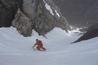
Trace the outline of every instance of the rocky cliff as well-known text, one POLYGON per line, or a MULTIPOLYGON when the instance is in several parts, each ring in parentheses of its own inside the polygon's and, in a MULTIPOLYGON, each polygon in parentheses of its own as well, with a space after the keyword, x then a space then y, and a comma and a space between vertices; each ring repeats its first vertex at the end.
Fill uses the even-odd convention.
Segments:
POLYGON ((39 33, 39 35, 43 35, 44 36, 47 32, 51 31, 54 27, 58 27, 64 29, 66 31, 70 28, 67 21, 65 17, 64 18, 60 11, 58 7, 54 4, 52 0, 32 0, 34 1, 30 0, 24 0, 23 3, 22 11, 20 10, 21 11, 16 13, 19 15, 16 15, 16 17, 13 22, 13 26, 17 28, 17 29, 22 35, 26 36, 30 36, 31 32, 32 34, 32 29, 39 33))

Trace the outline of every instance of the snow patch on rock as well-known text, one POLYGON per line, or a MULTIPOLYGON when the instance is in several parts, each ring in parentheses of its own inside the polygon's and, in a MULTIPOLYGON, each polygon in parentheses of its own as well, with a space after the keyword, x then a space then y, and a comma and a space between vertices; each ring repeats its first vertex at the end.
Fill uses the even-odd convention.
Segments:
POLYGON ((45 4, 46 9, 53 15, 54 15, 53 11, 50 5, 45 2, 47 1, 43 0, 45 4))

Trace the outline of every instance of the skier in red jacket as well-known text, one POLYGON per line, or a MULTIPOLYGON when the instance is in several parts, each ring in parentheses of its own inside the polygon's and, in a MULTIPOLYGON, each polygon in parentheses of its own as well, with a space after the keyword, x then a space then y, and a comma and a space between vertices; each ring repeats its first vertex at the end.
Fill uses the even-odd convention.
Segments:
POLYGON ((33 49, 35 46, 37 50, 41 51, 45 51, 47 49, 43 47, 43 44, 41 40, 36 39, 36 43, 34 44, 33 49))

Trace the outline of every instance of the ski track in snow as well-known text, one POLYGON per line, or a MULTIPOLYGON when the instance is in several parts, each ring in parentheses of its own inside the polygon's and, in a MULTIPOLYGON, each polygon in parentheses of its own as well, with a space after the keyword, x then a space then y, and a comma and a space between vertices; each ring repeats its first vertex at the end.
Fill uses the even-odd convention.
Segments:
POLYGON ((71 42, 72 42, 79 38, 79 35, 75 33, 72 32, 69 34, 62 30, 58 28, 56 28, 48 33, 46 34, 47 38, 47 39, 41 36, 39 36, 34 30, 31 37, 24 37, 17 32, 15 28, 11 27, 9 28, 0 28, 0 65, 98 65, 98 40, 97 42, 98 38, 97 37, 89 40, 76 43, 75 44, 71 44, 71 42), (41 39, 44 43, 44 44, 47 49, 47 51, 41 51, 33 50, 32 47, 35 42, 35 40, 36 38, 41 39))

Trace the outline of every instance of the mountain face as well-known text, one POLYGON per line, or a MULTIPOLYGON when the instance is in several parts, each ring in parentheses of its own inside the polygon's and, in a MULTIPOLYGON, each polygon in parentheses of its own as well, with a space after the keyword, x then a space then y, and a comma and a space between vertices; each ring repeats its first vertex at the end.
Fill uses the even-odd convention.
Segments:
POLYGON ((80 26, 78 27, 82 26, 86 26, 94 24, 97 22, 98 22, 98 0, 54 0, 55 2, 61 10, 61 11, 66 18, 70 24, 77 26, 80 26))
POLYGON ((22 11, 21 10, 18 12, 16 13, 18 14, 14 20, 12 25, 15 27, 16 27, 16 28, 22 35, 26 36, 30 36, 32 32, 32 28, 33 29, 37 32, 38 32, 39 35, 43 35, 44 36, 47 32, 51 31, 54 27, 59 27, 67 31, 70 27, 69 26, 66 19, 64 18, 66 17, 63 17, 58 7, 54 4, 52 0, 32 0, 34 1, 30 0, 23 0, 23 4, 22 11))
POLYGON ((22 4, 21 6, 22 2, 22 0, 0 0, 0 27, 7 27, 11 26, 12 21, 14 18, 15 13, 16 14, 18 8, 21 8, 22 4))
POLYGON ((26 37, 31 35, 32 33, 32 29, 36 31, 36 33, 37 31, 39 35, 43 35, 50 31, 55 27, 59 27, 67 31, 68 28, 70 28, 65 17, 63 17, 58 7, 54 4, 52 0, 0 0, 0 27, 6 27, 13 26, 17 29, 19 33, 26 37))

